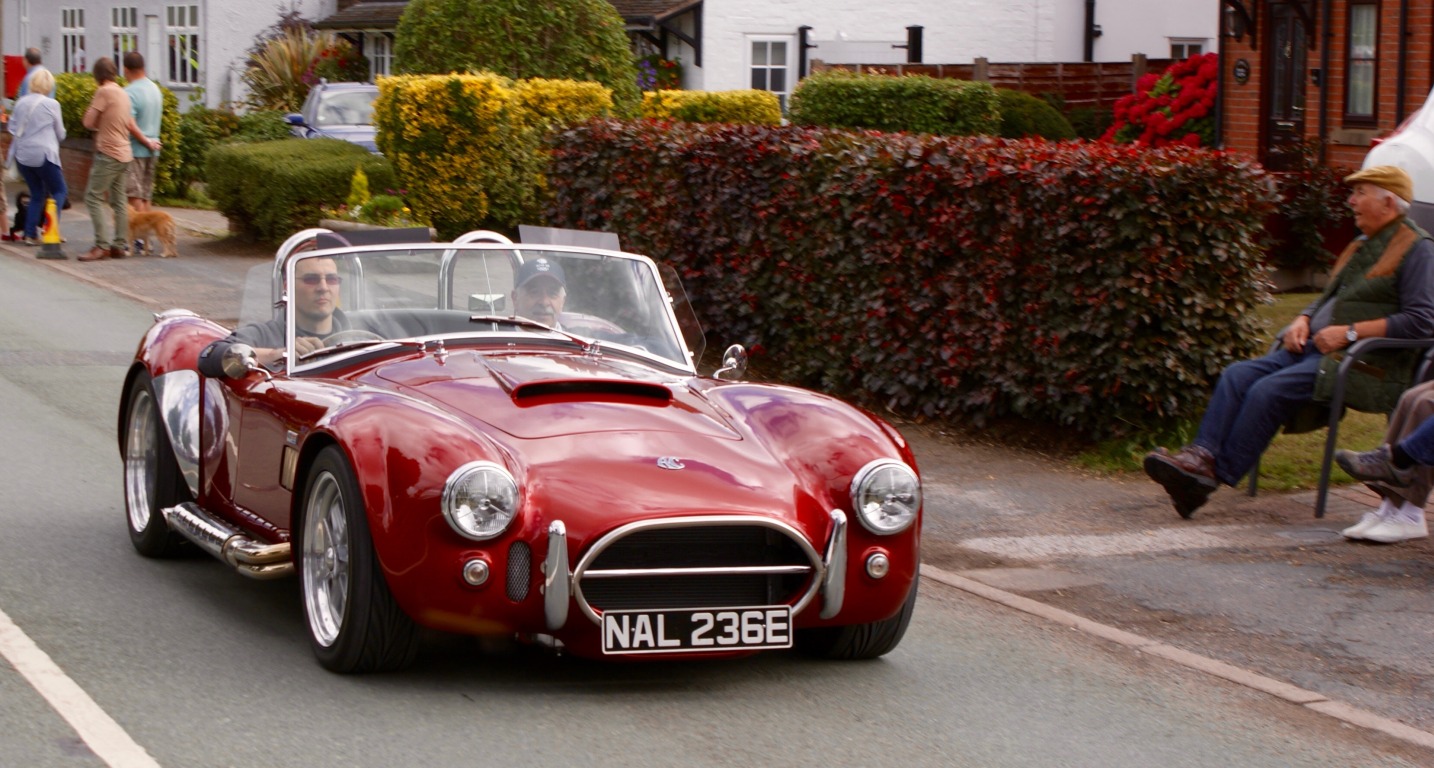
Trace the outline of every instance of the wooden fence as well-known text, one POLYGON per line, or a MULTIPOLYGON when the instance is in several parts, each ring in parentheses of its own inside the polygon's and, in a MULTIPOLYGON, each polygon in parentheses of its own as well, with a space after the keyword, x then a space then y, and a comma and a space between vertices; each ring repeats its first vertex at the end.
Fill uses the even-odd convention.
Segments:
POLYGON ((1034 63, 991 63, 982 57, 969 64, 826 64, 818 60, 812 62, 811 71, 842 70, 877 74, 916 75, 988 82, 997 87, 1017 90, 1037 95, 1047 93, 1062 95, 1067 109, 1086 107, 1110 109, 1119 98, 1132 93, 1137 80, 1148 72, 1162 72, 1174 61, 1169 59, 1149 59, 1138 53, 1128 62, 1034 63))

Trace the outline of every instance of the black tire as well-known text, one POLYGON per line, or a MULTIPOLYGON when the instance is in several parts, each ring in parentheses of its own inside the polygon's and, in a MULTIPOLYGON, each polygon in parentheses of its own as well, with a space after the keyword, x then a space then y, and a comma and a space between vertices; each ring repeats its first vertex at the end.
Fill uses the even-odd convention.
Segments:
POLYGON ((134 378, 128 395, 125 423, 123 468, 127 527, 132 544, 142 556, 154 558, 171 557, 185 552, 186 542, 180 535, 170 530, 161 510, 192 499, 176 460, 160 413, 149 373, 141 371, 134 378))
POLYGON ((293 528, 295 559, 300 577, 306 622, 313 650, 321 666, 338 673, 359 673, 398 670, 410 664, 417 654, 419 636, 417 627, 392 596, 375 554, 358 483, 341 449, 331 445, 318 454, 306 481, 300 516, 293 528))
POLYGON ((796 648, 804 654, 820 658, 843 660, 858 660, 878 658, 892 651, 899 645, 912 616, 917 597, 919 577, 913 582, 908 596, 900 611, 888 619, 865 624, 798 630, 795 640, 796 648))

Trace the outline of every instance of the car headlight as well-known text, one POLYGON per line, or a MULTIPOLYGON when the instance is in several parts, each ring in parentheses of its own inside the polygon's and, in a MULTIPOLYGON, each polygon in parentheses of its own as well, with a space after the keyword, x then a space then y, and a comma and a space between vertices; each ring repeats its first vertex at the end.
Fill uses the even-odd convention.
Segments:
POLYGON ((515 518, 520 502, 520 493, 516 482, 504 468, 492 462, 478 461, 463 465, 451 474, 445 484, 442 502, 443 513, 454 530, 468 538, 481 541, 493 538, 501 534, 515 518))
POLYGON ((851 498, 860 523, 873 533, 884 535, 897 533, 907 528, 915 519, 921 504, 920 483, 914 471, 903 463, 888 458, 869 462, 854 476, 851 487, 851 498))

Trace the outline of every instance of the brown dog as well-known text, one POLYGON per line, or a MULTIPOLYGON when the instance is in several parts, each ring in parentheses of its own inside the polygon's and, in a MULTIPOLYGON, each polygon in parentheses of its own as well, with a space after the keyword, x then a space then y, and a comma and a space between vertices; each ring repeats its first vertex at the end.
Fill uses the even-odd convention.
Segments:
POLYGON ((146 250, 152 255, 154 251, 153 240, 158 240, 163 247, 160 258, 177 257, 176 240, 176 225, 170 214, 160 210, 140 212, 131 207, 128 212, 128 219, 131 239, 144 239, 146 250))

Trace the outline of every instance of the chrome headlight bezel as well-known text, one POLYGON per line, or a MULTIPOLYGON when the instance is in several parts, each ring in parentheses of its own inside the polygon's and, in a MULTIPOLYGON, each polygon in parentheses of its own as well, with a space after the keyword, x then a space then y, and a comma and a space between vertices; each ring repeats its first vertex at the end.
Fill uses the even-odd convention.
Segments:
POLYGON ((475 461, 464 464, 453 471, 445 482, 442 499, 442 511, 451 528, 461 536, 476 541, 487 541, 502 535, 516 518, 522 503, 522 493, 516 481, 508 471, 500 465, 490 461, 475 461), (497 485, 489 485, 481 495, 485 504, 497 497, 509 508, 497 507, 497 511, 486 521, 473 522, 479 518, 476 512, 462 503, 462 496, 474 482, 484 480, 497 485))
POLYGON ((879 459, 867 463, 854 475, 850 489, 850 498, 854 514, 864 528, 877 535, 892 535, 904 531, 914 523, 918 516, 922 501, 920 482, 914 470, 905 463, 892 459, 879 459), (910 498, 900 502, 905 506, 909 506, 909 512, 899 515, 892 515, 888 513, 890 497, 894 494, 909 494, 910 498), (887 501, 879 502, 871 497, 880 482, 895 486, 889 489, 893 493, 881 493, 887 501))

